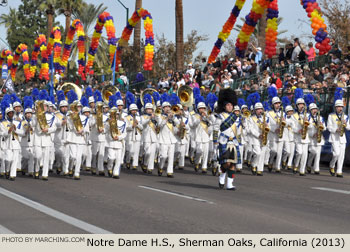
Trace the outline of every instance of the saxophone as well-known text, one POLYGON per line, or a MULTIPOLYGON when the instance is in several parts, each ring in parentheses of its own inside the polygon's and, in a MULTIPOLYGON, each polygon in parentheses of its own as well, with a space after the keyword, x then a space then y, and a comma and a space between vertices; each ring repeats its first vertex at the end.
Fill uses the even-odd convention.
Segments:
POLYGON ((103 122, 103 103, 101 102, 97 104, 96 105, 96 123, 98 131, 103 131, 104 127, 103 122))
POLYGON ((321 126, 320 117, 320 113, 318 110, 317 121, 317 142, 320 143, 321 143, 322 137, 322 131, 324 130, 324 126, 322 124, 321 126))
POLYGON ((302 140, 305 140, 306 138, 307 133, 308 131, 308 127, 310 123, 309 122, 306 117, 307 117, 306 114, 306 107, 304 110, 304 119, 302 131, 302 140))
POLYGON ((261 126, 262 130, 262 137, 263 135, 262 144, 264 146, 266 146, 268 138, 268 134, 270 130, 266 125, 266 114, 264 111, 263 118, 263 122, 261 126))
POLYGON ((283 121, 283 107, 282 105, 280 112, 281 110, 281 114, 279 122, 279 138, 282 139, 283 137, 284 129, 286 125, 286 123, 287 122, 283 121))
POLYGON ((78 110, 77 105, 78 104, 72 104, 70 108, 72 113, 71 112, 70 117, 77 132, 80 132, 83 128, 83 127, 78 110))
POLYGON ((42 130, 50 128, 49 127, 46 118, 44 107, 44 101, 42 100, 40 100, 36 102, 36 117, 39 125, 41 129, 42 130))
POLYGON ((343 136, 345 132, 346 124, 343 123, 344 119, 344 113, 343 111, 341 118, 340 125, 341 123, 340 128, 341 126, 340 131, 340 136, 342 137, 343 136))
POLYGON ((111 136, 114 140, 114 138, 119 136, 120 134, 118 126, 118 123, 117 112, 113 110, 111 111, 110 112, 110 117, 108 121, 109 123, 111 136))
POLYGON ((180 139, 184 139, 186 132, 186 130, 184 126, 181 126, 183 122, 183 116, 181 116, 181 123, 179 127, 180 127, 179 131, 179 135, 180 139))

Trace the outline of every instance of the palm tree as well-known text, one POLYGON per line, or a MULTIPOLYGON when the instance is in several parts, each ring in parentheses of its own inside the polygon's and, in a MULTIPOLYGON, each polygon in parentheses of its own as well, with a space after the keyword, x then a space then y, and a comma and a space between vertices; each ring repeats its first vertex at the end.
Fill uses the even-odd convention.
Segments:
POLYGON ((70 28, 71 22, 71 17, 73 10, 76 10, 77 12, 81 11, 81 10, 84 5, 83 2, 84 4, 83 0, 59 0, 58 3, 59 10, 58 13, 60 14, 64 14, 65 18, 65 36, 67 36, 67 34, 70 28))
MULTIPOLYGON (((253 33, 252 34, 250 41, 253 43, 257 44, 261 47, 263 47, 265 39, 266 18, 266 17, 262 17, 258 22, 253 33)), ((278 16, 277 21, 278 26, 280 26, 283 21, 283 17, 279 17, 278 16)), ((236 25, 236 27, 234 29, 235 31, 240 32, 242 28, 242 25, 236 25)), ((278 36, 279 36, 287 32, 287 30, 279 30, 278 32, 278 36)), ((277 43, 281 43, 283 39, 277 39, 277 43)), ((241 17, 240 19, 244 24, 245 20, 245 19, 241 17)))
MULTIPOLYGON (((141 40, 141 22, 140 22, 135 26, 134 31, 134 49, 136 54, 139 55, 140 55, 141 50, 140 46, 141 40)), ((135 10, 136 10, 142 7, 142 0, 136 0, 135 3, 135 10)))
POLYGON ((2 14, 0 17, 0 25, 4 25, 6 27, 8 35, 12 33, 15 27, 19 25, 19 18, 17 10, 14 8, 10 8, 10 10, 8 14, 2 14))
MULTIPOLYGON (((108 8, 102 4, 96 6, 93 4, 83 4, 83 10, 85 11, 80 11, 73 9, 72 13, 73 19, 79 19, 82 23, 84 28, 85 38, 85 48, 86 52, 85 54, 87 59, 88 52, 91 42, 93 30, 94 25, 95 25, 99 15, 108 8)), ((109 46, 106 38, 102 36, 100 40, 100 44, 95 57, 95 63, 98 68, 108 70, 109 66, 109 56, 108 52, 109 50, 109 46)), ((72 47, 72 59, 76 59, 78 52, 77 43, 77 39, 74 39, 72 47)))
POLYGON ((178 71, 182 71, 184 67, 184 48, 183 29, 183 5, 182 0, 176 0, 176 5, 175 9, 176 13, 176 70, 178 71))
POLYGON ((34 0, 34 2, 39 4, 39 9, 46 12, 48 20, 48 27, 47 34, 47 38, 49 38, 51 32, 53 27, 55 13, 58 8, 57 8, 59 5, 59 0, 48 0, 44 1, 40 0, 34 0))

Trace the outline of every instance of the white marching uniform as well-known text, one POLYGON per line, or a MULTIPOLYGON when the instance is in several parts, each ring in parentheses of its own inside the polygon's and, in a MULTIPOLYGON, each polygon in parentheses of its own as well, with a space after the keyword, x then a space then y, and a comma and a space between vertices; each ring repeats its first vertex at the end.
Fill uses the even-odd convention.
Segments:
POLYGON ((135 170, 138 166, 139 160, 139 156, 141 143, 143 126, 141 122, 141 118, 139 115, 135 115, 135 117, 131 116, 133 115, 128 115, 126 118, 127 123, 126 125, 127 137, 126 142, 127 150, 126 163, 130 163, 132 158, 132 165, 135 170), (135 119, 138 123, 136 127, 133 127, 133 123, 135 119))
MULTIPOLYGON (((89 126, 91 129, 90 136, 91 134, 92 146, 92 166, 93 172, 96 172, 96 168, 101 175, 104 171, 104 165, 103 167, 105 153, 106 137, 106 132, 105 127, 100 134, 98 130, 96 122, 96 115, 89 120, 89 126)), ((102 118, 103 125, 105 125, 108 119, 107 115, 106 117, 103 113, 102 118)))
MULTIPOLYGON (((264 169, 265 154, 267 146, 268 146, 268 137, 267 139, 267 143, 264 147, 262 144, 262 140, 259 138, 262 133, 261 124, 262 126, 263 120, 263 115, 258 116, 254 115, 250 118, 249 122, 249 126, 251 134, 250 141, 251 139, 252 149, 252 158, 251 165, 252 167, 257 169, 257 172, 262 173, 264 169)), ((266 116, 265 121, 269 128, 269 118, 270 117, 266 116)))
POLYGON ((158 147, 159 141, 157 131, 157 127, 159 124, 160 118, 157 116, 155 116, 152 122, 150 115, 144 115, 142 116, 141 117, 141 123, 143 126, 143 131, 142 138, 144 150, 144 165, 147 167, 148 171, 153 171, 154 167, 154 163, 156 158, 156 154, 158 147))
POLYGON ((281 115, 284 121, 285 119, 285 113, 281 110, 278 111, 270 111, 266 114, 269 118, 270 126, 270 131, 268 136, 269 138, 269 146, 270 152, 269 163, 268 161, 270 168, 275 167, 276 171, 280 171, 281 169, 281 165, 283 150, 284 145, 288 138, 288 130, 285 126, 284 128, 282 138, 279 137, 279 133, 275 133, 280 127, 281 115))
POLYGON ((62 122, 65 117, 64 113, 58 112, 56 114, 56 128, 57 128, 54 135, 54 138, 55 154, 58 172, 62 170, 65 175, 69 174, 68 173, 69 167, 69 145, 67 141, 67 135, 69 132, 67 125, 62 125, 62 122))
MULTIPOLYGON (((335 168, 336 163, 337 165, 336 171, 337 175, 342 175, 342 172, 345 155, 346 145, 347 141, 345 131, 343 136, 340 136, 340 132, 336 131, 341 129, 341 119, 342 121, 341 115, 337 115, 336 113, 333 113, 328 116, 327 127, 330 133, 329 141, 332 145, 332 152, 333 156, 331 161, 330 164, 330 168, 336 169, 335 168)), ((346 123, 345 129, 350 130, 349 116, 345 115, 344 114, 344 119, 346 123)))
POLYGON ((282 162, 289 168, 287 169, 291 169, 293 165, 293 162, 295 150, 294 133, 292 129, 292 128, 294 124, 293 120, 293 116, 286 116, 286 128, 285 126, 286 131, 284 133, 285 137, 284 153, 282 162))
POLYGON ((195 165, 198 166, 201 164, 202 171, 206 171, 208 165, 209 145, 211 133, 213 132, 213 123, 211 122, 209 117, 207 117, 207 121, 206 122, 202 121, 201 117, 199 114, 195 114, 192 119, 193 119, 193 127, 195 127, 195 136, 196 148, 195 161, 195 165))
POLYGON ((5 170, 7 174, 9 174, 10 178, 14 179, 16 177, 18 165, 18 160, 22 161, 21 160, 20 151, 21 151, 21 147, 20 143, 21 141, 21 137, 24 136, 24 132, 23 128, 22 121, 17 120, 13 120, 11 123, 9 120, 4 120, 2 123, 4 142, 3 146, 5 151, 5 170), (9 134, 8 131, 12 124, 16 126, 16 128, 13 132, 9 134))
POLYGON ((34 175, 34 136, 33 131, 26 132, 27 128, 32 127, 32 122, 25 119, 21 122, 23 123, 24 135, 21 140, 22 160, 22 168, 27 167, 29 175, 34 175))
POLYGON ((68 136, 67 137, 67 141, 69 145, 69 157, 70 155, 69 164, 69 170, 72 171, 73 166, 75 166, 74 173, 74 178, 79 178, 80 174, 80 170, 81 166, 84 147, 86 144, 85 134, 89 131, 88 120, 89 118, 84 115, 79 114, 79 116, 83 126, 81 134, 80 132, 79 134, 76 128, 70 114, 67 118, 67 126, 69 130, 68 136))
POLYGON ((45 115, 47 123, 49 127, 47 133, 42 132, 42 131, 36 117, 34 116, 33 115, 33 120, 34 138, 35 173, 39 172, 41 161, 43 165, 42 175, 43 179, 48 177, 49 167, 49 158, 51 147, 53 146, 53 142, 51 136, 51 134, 55 132, 56 130, 56 124, 54 124, 54 121, 55 117, 50 113, 46 112, 45 115))
POLYGON ((126 130, 126 122, 125 122, 121 120, 117 120, 118 132, 119 130, 118 140, 114 140, 111 135, 110 128, 108 121, 105 125, 106 131, 107 132, 106 137, 106 145, 108 149, 108 159, 107 168, 109 172, 110 173, 115 177, 119 177, 121 168, 123 149, 124 144, 123 143, 127 135, 126 130))
POLYGON ((176 133, 177 142, 175 148, 175 153, 176 159, 174 160, 178 160, 178 167, 181 169, 183 169, 185 165, 186 147, 188 146, 189 140, 189 136, 188 134, 190 130, 189 123, 189 118, 185 116, 181 116, 181 117, 177 119, 179 120, 181 124, 181 119, 185 125, 184 130, 185 130, 183 138, 180 138, 179 134, 180 130, 177 135, 176 133))
POLYGON ((310 114, 309 122, 313 126, 308 130, 310 142, 309 145, 309 155, 307 165, 308 169, 309 168, 313 167, 314 172, 318 173, 320 171, 319 162, 320 164, 321 151, 322 147, 325 143, 323 133, 326 129, 325 124, 323 117, 320 116, 320 122, 321 122, 323 126, 323 130, 321 131, 321 135, 320 142, 317 141, 318 125, 318 120, 317 115, 313 116, 310 114))
MULTIPOLYGON (((292 116, 293 120, 293 126, 292 128, 294 133, 295 147, 294 169, 295 171, 299 166, 299 173, 302 175, 306 174, 305 173, 305 169, 307 161, 308 153, 308 146, 310 141, 309 139, 309 135, 310 134, 306 133, 305 139, 302 139, 302 136, 300 132, 303 128, 304 120, 304 112, 301 113, 297 112, 292 116)), ((306 113, 306 121, 308 121, 309 115, 310 114, 306 113)), ((310 123, 307 129, 308 130, 312 127, 310 123)))
POLYGON ((168 163, 167 168, 167 175, 173 175, 173 167, 174 159, 175 145, 177 141, 176 136, 178 129, 177 124, 178 126, 179 122, 174 116, 173 119, 173 123, 169 122, 168 119, 167 115, 161 115, 160 118, 160 125, 159 123, 160 129, 159 137, 160 151, 159 153, 160 157, 160 165, 159 163, 160 170, 163 170, 166 161, 166 159, 168 163))

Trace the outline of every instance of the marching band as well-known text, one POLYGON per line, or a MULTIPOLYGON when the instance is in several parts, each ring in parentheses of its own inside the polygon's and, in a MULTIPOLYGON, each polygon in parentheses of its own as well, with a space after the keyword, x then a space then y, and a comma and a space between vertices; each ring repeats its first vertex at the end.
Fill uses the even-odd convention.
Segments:
POLYGON ((253 175, 263 176, 265 164, 270 172, 280 173, 282 169, 290 169, 301 176, 313 171, 317 176, 320 172, 321 147, 325 144, 323 133, 327 129, 330 133, 329 141, 332 146, 332 159, 329 166, 329 171, 332 176, 342 177, 346 143, 345 131, 350 129, 349 117, 345 115, 341 87, 336 90, 334 98, 334 113, 330 114, 326 124, 311 94, 305 96, 300 88, 294 91, 294 110, 289 97, 278 97, 276 88, 270 87, 268 91, 269 102, 261 102, 259 93, 250 94, 246 100, 238 99, 232 89, 222 89, 217 97, 211 93, 204 98, 198 88, 181 87, 176 95, 160 94, 154 89, 145 89, 139 98, 130 92, 126 93, 124 98, 117 88, 110 85, 101 92, 88 87, 84 92, 76 85, 69 83, 56 92, 56 97, 50 96, 47 91, 34 89, 31 96, 24 97, 22 102, 15 94, 4 96, 1 101, 0 123, 0 176, 14 181, 18 171, 38 179, 41 171, 41 178, 46 181, 54 168, 58 174, 79 180, 81 168, 94 175, 105 176, 106 172, 109 177, 120 179, 122 167, 137 170, 139 166, 144 173, 152 174, 155 169, 160 177, 165 173, 167 177, 174 178, 174 169, 185 169, 185 159, 189 158, 196 172, 207 173, 209 168, 214 176, 218 175, 220 189, 235 190, 234 182, 236 174, 241 172, 245 163, 253 175))

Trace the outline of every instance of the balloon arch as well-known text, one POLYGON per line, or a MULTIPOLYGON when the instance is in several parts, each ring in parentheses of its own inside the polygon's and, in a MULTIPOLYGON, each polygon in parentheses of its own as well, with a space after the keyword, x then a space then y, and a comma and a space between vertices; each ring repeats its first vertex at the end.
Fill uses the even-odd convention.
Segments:
POLYGON ((107 11, 100 14, 96 23, 86 61, 85 48, 85 36, 83 25, 80 20, 76 19, 72 23, 69 30, 62 51, 61 31, 59 27, 54 27, 51 32, 48 42, 46 36, 41 34, 34 40, 34 47, 30 60, 26 44, 22 44, 18 45, 14 53, 7 49, 2 50, 0 57, 0 71, 4 62, 7 63, 12 79, 15 80, 19 60, 22 55, 23 66, 26 82, 35 77, 39 55, 41 58, 41 67, 39 73, 39 78, 43 80, 49 80, 49 62, 51 57, 52 59, 55 72, 61 73, 65 71, 70 57, 74 36, 77 36, 78 58, 78 73, 84 80, 87 73, 90 73, 102 34, 103 27, 105 27, 107 35, 109 47, 109 59, 111 67, 116 54, 116 70, 118 70, 118 66, 121 62, 122 49, 128 42, 132 33, 133 29, 140 20, 143 19, 146 36, 145 47, 145 53, 144 70, 152 71, 154 52, 154 43, 153 22, 151 14, 147 10, 140 8, 134 12, 127 25, 124 29, 119 42, 115 35, 116 30, 114 25, 113 18, 107 11))
MULTIPOLYGON (((235 46, 236 54, 238 57, 243 58, 249 42, 252 33, 253 33, 258 22, 262 17, 265 11, 267 11, 267 20, 266 37, 265 41, 266 45, 265 53, 268 58, 272 58, 276 53, 276 52, 278 29, 277 21, 279 13, 278 4, 278 0, 254 0, 252 6, 250 13, 245 18, 245 22, 238 35, 235 46)), ((312 32, 315 37, 316 42, 316 47, 319 51, 320 55, 326 54, 331 48, 329 44, 330 40, 328 37, 327 27, 322 16, 321 10, 316 0, 300 0, 301 4, 306 11, 311 21, 312 32)), ((231 12, 230 16, 223 27, 208 59, 208 63, 213 63, 220 52, 222 46, 229 36, 242 9, 246 1, 247 0, 236 0, 235 5, 231 12)))

